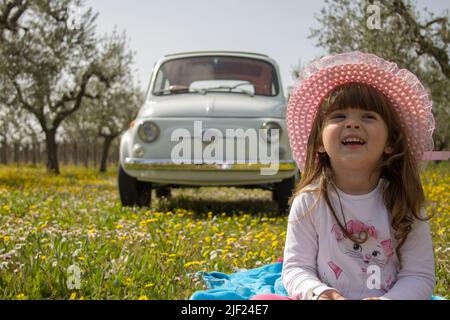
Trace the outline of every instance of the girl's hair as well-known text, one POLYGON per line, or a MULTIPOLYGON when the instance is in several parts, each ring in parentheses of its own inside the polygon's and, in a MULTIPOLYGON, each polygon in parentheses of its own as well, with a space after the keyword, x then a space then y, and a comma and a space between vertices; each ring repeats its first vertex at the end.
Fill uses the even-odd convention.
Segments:
POLYGON ((352 83, 340 86, 327 95, 317 113, 309 138, 305 166, 298 184, 290 202, 309 185, 318 182, 319 188, 319 197, 323 197, 326 202, 344 235, 353 241, 359 243, 366 242, 368 235, 364 234, 357 237, 348 233, 345 227, 346 223, 344 213, 341 205, 339 209, 345 221, 338 219, 336 212, 331 203, 328 189, 333 188, 339 198, 335 185, 329 158, 327 154, 318 152, 319 147, 322 146, 322 132, 324 128, 325 118, 328 114, 336 110, 345 109, 349 107, 377 112, 382 118, 388 127, 388 136, 387 145, 392 149, 392 153, 383 155, 379 169, 380 175, 384 182, 383 189, 384 202, 391 215, 391 223, 395 233, 395 237, 398 241, 397 252, 404 243, 411 229, 415 219, 423 221, 431 218, 420 216, 425 199, 419 175, 419 171, 415 160, 410 153, 405 134, 401 126, 397 115, 389 99, 376 89, 364 84, 352 83))

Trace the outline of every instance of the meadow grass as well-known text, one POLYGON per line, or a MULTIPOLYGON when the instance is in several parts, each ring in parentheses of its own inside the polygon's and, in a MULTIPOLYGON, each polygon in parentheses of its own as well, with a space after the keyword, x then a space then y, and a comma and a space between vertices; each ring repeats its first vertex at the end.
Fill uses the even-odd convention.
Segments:
MULTIPOLYGON (((274 262, 277 258, 282 257, 287 219, 276 215, 276 208, 271 199, 271 192, 254 189, 220 188, 201 188, 173 189, 171 199, 158 199, 154 197, 150 208, 122 208, 118 197, 115 168, 111 168, 107 174, 100 174, 93 169, 63 167, 61 176, 47 174, 44 167, 18 166, 0 166, 0 299, 188 299, 194 291, 206 289, 197 271, 218 271, 229 273, 274 262)), ((422 176, 425 191, 429 201, 427 211, 434 214, 431 224, 435 251, 437 284, 435 293, 449 298, 450 279, 449 260, 449 225, 450 167, 448 163, 430 164, 422 176)))

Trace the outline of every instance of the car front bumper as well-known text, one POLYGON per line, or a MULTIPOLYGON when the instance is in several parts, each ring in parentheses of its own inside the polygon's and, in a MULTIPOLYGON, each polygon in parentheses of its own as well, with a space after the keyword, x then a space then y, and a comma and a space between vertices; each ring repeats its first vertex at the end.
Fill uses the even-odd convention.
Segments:
POLYGON ((140 180, 161 183, 172 184, 195 185, 240 185, 270 183, 278 182, 284 179, 289 178, 295 175, 296 167, 294 160, 280 160, 276 163, 263 163, 257 162, 241 163, 185 163, 177 164, 170 160, 159 159, 155 160, 128 157, 124 159, 123 165, 126 172, 140 180))

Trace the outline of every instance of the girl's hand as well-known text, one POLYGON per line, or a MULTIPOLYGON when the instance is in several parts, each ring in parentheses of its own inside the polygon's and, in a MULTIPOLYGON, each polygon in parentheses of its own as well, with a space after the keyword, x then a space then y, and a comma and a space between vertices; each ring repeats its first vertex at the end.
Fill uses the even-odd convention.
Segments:
POLYGON ((347 298, 346 298, 336 291, 334 290, 326 290, 319 296, 318 300, 347 300, 347 298))

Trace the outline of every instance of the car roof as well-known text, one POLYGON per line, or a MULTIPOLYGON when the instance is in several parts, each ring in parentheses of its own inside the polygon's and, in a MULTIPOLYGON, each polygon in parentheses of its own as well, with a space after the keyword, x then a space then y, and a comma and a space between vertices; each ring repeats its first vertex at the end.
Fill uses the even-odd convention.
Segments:
POLYGON ((173 57, 182 56, 203 55, 230 55, 249 56, 262 57, 267 58, 271 58, 267 55, 253 52, 235 51, 226 51, 218 50, 216 51, 213 50, 209 51, 200 51, 182 52, 170 54, 165 55, 164 57, 173 57))

